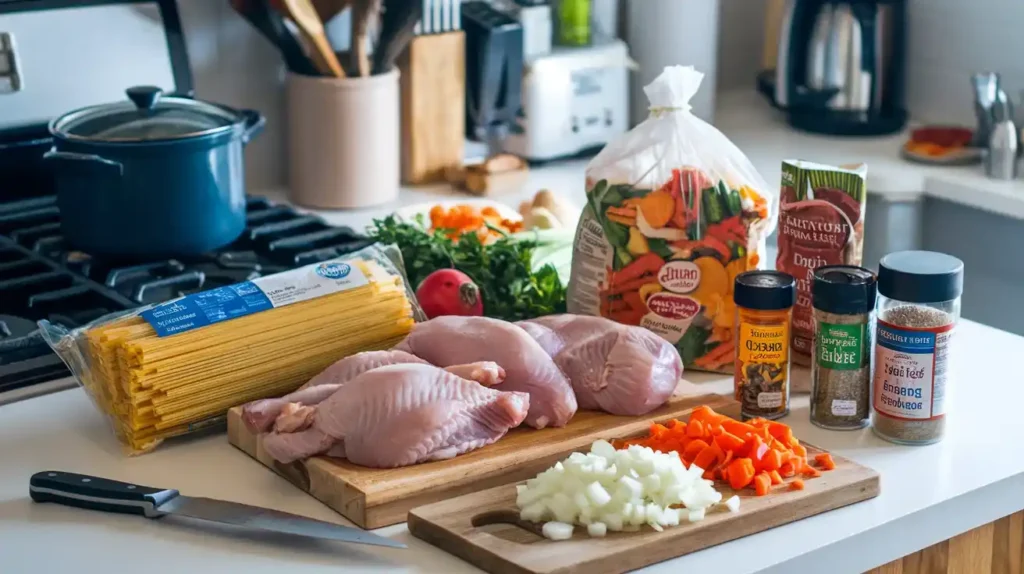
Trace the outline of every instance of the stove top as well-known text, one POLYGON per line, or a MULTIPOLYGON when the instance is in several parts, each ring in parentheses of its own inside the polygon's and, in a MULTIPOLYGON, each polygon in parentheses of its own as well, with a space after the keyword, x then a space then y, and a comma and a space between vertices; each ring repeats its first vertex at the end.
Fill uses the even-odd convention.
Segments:
POLYGON ((371 241, 350 228, 332 226, 315 216, 302 214, 259 197, 249 197, 247 207, 247 227, 240 238, 222 250, 199 257, 125 265, 112 264, 68 248, 61 233, 55 196, 0 203, 0 395, 20 390, 23 394, 70 374, 58 357, 52 353, 37 330, 36 321, 44 319, 73 328, 111 312, 131 309, 199 291, 224 286, 343 255, 369 245, 371 241))

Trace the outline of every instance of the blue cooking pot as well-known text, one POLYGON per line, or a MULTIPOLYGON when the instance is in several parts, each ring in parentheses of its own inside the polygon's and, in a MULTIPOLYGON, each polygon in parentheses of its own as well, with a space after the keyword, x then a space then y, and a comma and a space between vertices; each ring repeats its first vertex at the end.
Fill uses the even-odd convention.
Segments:
POLYGON ((164 96, 159 88, 143 86, 127 89, 128 101, 84 108, 59 117, 49 124, 55 145, 43 158, 53 168, 63 234, 72 248, 103 257, 126 259, 164 258, 200 255, 231 243, 243 232, 246 222, 243 147, 262 130, 266 119, 256 111, 238 110, 189 98, 164 96))

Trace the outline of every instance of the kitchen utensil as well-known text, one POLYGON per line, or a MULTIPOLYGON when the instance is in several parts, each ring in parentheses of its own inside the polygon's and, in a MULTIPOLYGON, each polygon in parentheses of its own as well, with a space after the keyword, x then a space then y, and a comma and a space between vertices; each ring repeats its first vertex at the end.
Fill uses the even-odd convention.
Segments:
POLYGON ((378 18, 381 6, 381 0, 353 0, 353 10, 351 22, 351 45, 352 69, 357 70, 356 76, 369 76, 371 72, 371 66, 368 54, 368 34, 373 22, 378 18))
POLYGON ((353 0, 311 0, 321 21, 326 24, 341 12, 351 6, 353 0))
POLYGON ((975 138, 972 143, 977 147, 984 148, 988 146, 991 133, 994 125, 993 114, 993 107, 1000 89, 1000 74, 989 72, 972 74, 971 81, 974 93, 974 106, 978 125, 975 131, 975 138))
POLYGON ((301 45, 285 24, 280 12, 272 8, 268 0, 231 0, 231 6, 280 51, 288 69, 294 72, 311 75, 317 74, 317 70, 305 53, 301 45))
POLYGON ((762 72, 758 77, 758 89, 777 107, 786 111, 789 123, 802 130, 833 135, 881 135, 900 131, 908 120, 904 105, 904 75, 906 52, 907 1, 900 0, 788 0, 782 12, 775 69, 762 72))
POLYGON ((265 120, 261 114, 181 97, 166 97, 158 87, 138 86, 127 89, 129 101, 93 106, 67 113, 51 122, 49 129, 55 146, 45 157, 55 174, 62 230, 68 242, 79 250, 106 257, 137 258, 195 256, 225 245, 237 238, 246 224, 243 147, 262 130, 265 120))
POLYGON ((466 51, 464 34, 460 31, 415 36, 399 59, 401 78, 402 180, 407 183, 418 184, 444 181, 446 170, 463 163, 465 142, 465 63, 466 51))
POLYGON ((407 548, 404 544, 359 529, 317 520, 284 512, 227 501, 181 495, 177 490, 150 487, 62 471, 42 471, 30 477, 30 496, 36 502, 51 502, 68 506, 107 512, 139 515, 152 519, 172 515, 286 534, 395 548, 407 548))
POLYGON ((616 40, 579 48, 557 48, 550 54, 526 62, 523 82, 521 112, 517 122, 519 128, 504 139, 502 149, 533 161, 548 161, 576 155, 594 149, 598 149, 628 129, 630 60, 627 46, 622 40, 616 40))
POLYGON ((502 142, 515 125, 521 102, 521 90, 523 71, 523 31, 520 23, 481 0, 476 0, 462 4, 462 22, 466 37, 467 136, 488 143, 489 155, 502 151, 502 142))
POLYGON ((1011 180, 1017 178, 1018 168, 1019 132, 1013 120, 1012 107, 1005 92, 999 89, 992 109, 993 123, 985 158, 986 177, 999 180, 1011 180))
MULTIPOLYGON (((703 521, 666 527, 662 533, 644 525, 636 532, 608 532, 605 537, 592 538, 580 527, 570 540, 552 541, 541 538, 541 524, 519 520, 515 485, 509 484, 415 508, 408 515, 408 528, 413 535, 494 574, 553 574, 557 572, 586 572, 590 574, 613 574, 635 570, 668 559, 685 555, 719 544, 878 496, 880 492, 880 473, 832 453, 836 468, 820 478, 806 480, 803 491, 776 487, 767 496, 754 497, 749 489, 741 493, 742 505, 739 513, 711 509, 703 521)), ((716 486, 727 500, 734 492, 719 482, 716 486)), ((823 450, 806 444, 810 457, 823 450)))
POLYGON ((414 30, 420 24, 420 20, 424 13, 422 0, 387 0, 384 13, 381 20, 381 27, 376 48, 373 54, 373 74, 379 74, 390 71, 398 57, 410 42, 413 36, 414 30))
POLYGON ((289 167, 288 176, 290 200, 304 206, 329 209, 361 208, 391 202, 398 198, 400 183, 400 135, 399 71, 394 68, 387 73, 364 77, 338 78, 318 78, 289 74, 286 79, 287 141, 289 167))
POLYGON ((370 529, 405 522, 409 510, 418 506, 495 486, 529 478, 576 450, 588 448, 594 440, 638 435, 647 431, 652 421, 665 421, 686 416, 699 405, 706 404, 728 416, 739 416, 739 405, 730 397, 713 394, 695 396, 680 394, 655 411, 641 417, 621 417, 595 411, 579 411, 565 427, 537 430, 522 428, 514 429, 499 441, 471 453, 447 460, 428 463, 430 473, 423 464, 394 469, 374 469, 355 465, 340 459, 315 457, 288 465, 277 464, 263 449, 260 436, 249 431, 242 420, 240 406, 228 412, 228 438, 230 443, 361 527, 370 529), (339 492, 351 493, 344 498, 337 496, 339 492))
POLYGON ((311 44, 313 60, 322 74, 340 78, 347 77, 338 60, 326 36, 323 23, 309 0, 280 0, 286 14, 296 25, 307 41, 311 44))

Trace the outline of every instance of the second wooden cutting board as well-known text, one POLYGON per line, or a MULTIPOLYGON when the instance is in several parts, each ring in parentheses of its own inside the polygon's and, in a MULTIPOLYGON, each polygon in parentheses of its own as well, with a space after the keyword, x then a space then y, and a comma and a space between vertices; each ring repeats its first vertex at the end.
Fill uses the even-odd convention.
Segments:
MULTIPOLYGON (((836 468, 806 482, 804 490, 790 490, 787 483, 776 487, 766 496, 754 497, 748 488, 740 493, 741 507, 739 513, 730 513, 723 506, 713 507, 702 522, 686 523, 657 532, 646 526, 636 532, 610 532, 603 538, 589 538, 585 528, 577 527, 572 540, 552 541, 540 536, 540 524, 521 521, 516 506, 516 488, 510 484, 417 508, 409 512, 408 527, 413 535, 493 574, 616 574, 636 569, 877 496, 880 491, 879 473, 833 454, 836 468)), ((727 485, 716 484, 725 500, 735 494, 727 485)), ((822 450, 805 444, 811 457, 822 450)))
POLYGON ((373 469, 352 464, 344 460, 317 457, 287 465, 276 462, 262 449, 259 436, 249 431, 241 420, 241 409, 237 407, 228 412, 229 442, 361 527, 371 529, 406 521, 408 511, 415 507, 477 491, 530 478, 574 451, 587 448, 597 439, 630 437, 646 432, 651 422, 686 417, 693 408, 705 403, 724 415, 739 416, 739 405, 731 398, 719 395, 674 397, 658 410, 641 417, 624 417, 595 412, 580 411, 565 428, 536 430, 525 428, 515 429, 496 443, 453 459, 394 469, 373 469))

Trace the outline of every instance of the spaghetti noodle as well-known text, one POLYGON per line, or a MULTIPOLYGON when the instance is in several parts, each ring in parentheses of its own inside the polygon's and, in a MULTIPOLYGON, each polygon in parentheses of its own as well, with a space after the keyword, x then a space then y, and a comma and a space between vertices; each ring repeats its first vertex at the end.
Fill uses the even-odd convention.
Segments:
MULTIPOLYGON (((258 302, 268 308, 228 319, 216 304, 224 299, 252 297, 257 287, 233 286, 226 297, 212 291, 198 295, 191 304, 202 311, 215 306, 194 326, 155 322, 154 317, 179 313, 190 304, 187 298, 99 322, 68 333, 51 324, 40 324, 48 341, 69 366, 97 405, 112 421, 117 435, 133 455, 154 449, 164 439, 193 431, 217 421, 230 407, 253 400, 289 393, 338 359, 358 352, 390 348, 406 336, 419 315, 402 274, 378 247, 370 247, 341 260, 328 263, 351 269, 356 282, 339 288, 333 281, 314 277, 313 285, 290 285, 285 274, 305 273, 304 277, 321 270, 300 270, 263 278, 269 286, 289 285, 283 289, 271 290, 261 284, 258 302), (324 285, 336 290, 322 295, 303 295, 303 289, 314 294, 324 285), (273 299, 281 293, 300 294, 290 300, 273 299)), ((194 317, 195 313, 174 319, 194 317)))

